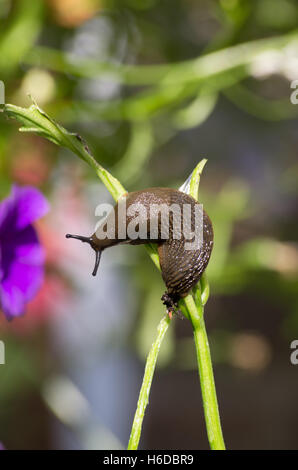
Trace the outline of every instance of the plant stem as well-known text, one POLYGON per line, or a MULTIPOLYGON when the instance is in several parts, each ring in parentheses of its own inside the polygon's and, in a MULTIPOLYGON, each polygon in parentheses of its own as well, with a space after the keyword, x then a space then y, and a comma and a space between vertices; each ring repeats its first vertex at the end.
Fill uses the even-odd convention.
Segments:
POLYGON ((283 48, 297 39, 297 29, 284 35, 259 39, 240 44, 235 45, 197 57, 193 59, 173 64, 149 65, 128 65, 100 63, 96 61, 88 59, 81 60, 77 57, 75 63, 71 62, 67 56, 59 51, 45 47, 36 47, 32 48, 24 59, 25 64, 43 67, 64 73, 68 73, 81 77, 87 77, 92 78, 106 73, 118 80, 129 85, 153 85, 160 84, 165 85, 181 83, 187 83, 202 80, 208 80, 210 77, 222 72, 230 71, 238 67, 247 67, 262 53, 273 49, 277 50, 283 48))
POLYGON ((216 391, 210 352, 208 339, 205 327, 204 318, 204 310, 202 305, 196 305, 192 296, 193 295, 188 295, 184 300, 188 310, 192 324, 196 349, 198 366, 202 395, 206 425, 208 437, 211 449, 216 450, 225 450, 225 446, 221 426, 216 391))
POLYGON ((157 329, 158 333, 156 338, 151 347, 149 354, 147 358, 143 380, 139 396, 137 407, 135 414, 131 432, 129 441, 128 446, 128 450, 137 450, 140 438, 145 410, 148 403, 149 395, 153 376, 155 369, 156 364, 159 351, 162 341, 170 323, 170 319, 168 315, 167 315, 162 318, 159 324, 157 329))

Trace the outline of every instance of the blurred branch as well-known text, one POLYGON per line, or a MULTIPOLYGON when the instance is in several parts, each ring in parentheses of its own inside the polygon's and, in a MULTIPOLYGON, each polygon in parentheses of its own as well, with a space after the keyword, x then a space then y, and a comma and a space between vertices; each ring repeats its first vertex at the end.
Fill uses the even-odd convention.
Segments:
POLYGON ((298 109, 290 101, 289 96, 287 99, 273 100, 269 100, 257 95, 241 84, 237 84, 230 88, 226 88, 223 92, 226 97, 237 106, 248 113, 265 120, 273 121, 277 121, 284 119, 294 118, 298 116, 298 109))
POLYGON ((131 123, 131 135, 128 147, 122 158, 117 164, 113 166, 112 171, 118 176, 120 180, 126 183, 132 183, 142 172, 146 163, 150 156, 154 143, 152 125, 147 121, 131 123))
POLYGON ((260 39, 237 45, 204 55, 194 59, 178 63, 158 65, 129 65, 106 63, 99 63, 90 59, 83 60, 56 50, 44 47, 36 47, 28 53, 24 60, 27 64, 46 68, 63 73, 69 73, 79 77, 92 78, 106 74, 110 77, 119 80, 126 85, 150 85, 161 84, 165 85, 190 83, 208 79, 219 73, 230 71, 236 68, 249 65, 256 59, 258 55, 269 49, 282 49, 292 42, 297 40, 298 34, 296 29, 292 32, 281 36, 260 39))
POLYGON ((84 122, 94 121, 94 119, 107 120, 128 120, 134 122, 145 121, 167 111, 173 111, 173 117, 171 121, 172 126, 178 128, 194 127, 196 119, 200 123, 204 119, 203 112, 206 119, 214 107, 211 101, 215 101, 217 92, 238 82, 245 77, 245 70, 239 67, 233 74, 227 73, 221 73, 209 79, 207 87, 204 82, 197 82, 182 84, 161 85, 148 89, 126 99, 114 100, 100 103, 88 101, 63 102, 55 105, 51 108, 52 112, 65 122, 73 121, 79 119, 84 122), (181 102, 186 101, 194 96, 197 100, 199 94, 200 106, 193 102, 181 110, 177 109, 181 102), (203 108, 203 99, 205 108, 206 108, 206 95, 209 94, 209 101, 207 109, 203 108))
POLYGON ((216 93, 211 93, 205 92, 204 87, 189 105, 183 109, 177 111, 172 120, 175 127, 182 129, 198 126, 202 123, 207 119, 214 109, 216 105, 218 96, 216 93))
POLYGON ((38 1, 33 3, 31 0, 22 0, 16 2, 15 12, 10 23, 7 28, 1 31, 0 40, 0 62, 1 78, 6 75, 9 75, 24 57, 32 46, 41 28, 42 24, 43 2, 38 1))
POLYGON ((297 41, 298 33, 294 32, 282 36, 257 40, 226 48, 206 54, 194 59, 178 63, 159 65, 131 65, 99 63, 89 59, 82 60, 58 51, 43 47, 34 48, 26 57, 25 62, 29 64, 86 78, 105 77, 127 85, 148 85, 148 89, 137 91, 134 95, 124 99, 107 101, 98 103, 83 101, 57 103, 48 109, 66 123, 78 119, 85 121, 97 119, 116 120, 145 121, 165 111, 170 111, 174 114, 170 119, 171 125, 177 129, 193 127, 203 122, 211 113, 216 103, 217 95, 220 91, 227 89, 233 89, 233 85, 250 74, 250 68, 262 55, 265 51, 272 50, 282 51, 291 44, 297 41), (193 98, 184 109, 177 109, 181 103, 193 98))

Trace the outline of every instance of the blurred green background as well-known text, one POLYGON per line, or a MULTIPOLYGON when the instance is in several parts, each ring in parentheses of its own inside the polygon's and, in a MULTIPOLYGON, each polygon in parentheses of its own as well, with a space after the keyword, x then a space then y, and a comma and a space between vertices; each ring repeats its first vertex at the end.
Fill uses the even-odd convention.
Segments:
MULTIPOLYGON (((201 158, 209 158, 201 180, 200 199, 214 223, 215 247, 207 272, 212 292, 205 311, 225 440, 228 448, 298 448, 298 367, 290 363, 290 343, 298 337, 298 133, 298 106, 290 102, 292 80, 298 80, 298 4, 293 0, 142 0, 46 0, 0 0, 0 78, 5 84, 6 102, 29 107, 32 96, 51 116, 86 139, 96 159, 131 190, 154 186, 180 187, 201 158)), ((104 253, 98 278, 91 278, 93 255, 88 248, 64 240, 65 232, 91 234, 96 223, 95 206, 112 199, 91 170, 69 153, 34 135, 19 134, 17 125, 0 114, 0 198, 7 196, 12 182, 38 186, 50 200, 51 212, 37 227, 47 253, 45 284, 23 317, 8 324, 1 314, 0 339, 5 342, 6 365, 0 365, 0 439, 7 449, 102 448, 124 448, 127 443, 147 353, 164 310, 160 298, 164 290, 163 282, 142 247, 117 247, 104 253)), ((170 449, 208 449, 191 327, 186 320, 175 319, 164 341, 144 423, 141 448, 170 449)))

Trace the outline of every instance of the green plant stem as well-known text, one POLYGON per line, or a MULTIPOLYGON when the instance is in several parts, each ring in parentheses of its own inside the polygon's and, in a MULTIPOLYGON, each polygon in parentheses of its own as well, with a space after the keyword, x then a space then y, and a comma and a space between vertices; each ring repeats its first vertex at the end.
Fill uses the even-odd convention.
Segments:
POLYGON ((225 450, 225 446, 221 426, 216 391, 208 339, 204 321, 204 310, 202 305, 198 306, 195 303, 192 295, 188 295, 184 300, 186 306, 188 310, 193 329, 194 339, 195 343, 202 396, 206 424, 208 437, 211 449, 216 450, 225 450))
POLYGON ((128 450, 137 450, 140 438, 145 410, 148 404, 149 396, 153 375, 154 373, 158 355, 162 341, 170 323, 170 317, 167 315, 162 318, 157 329, 158 333, 156 338, 152 345, 147 358, 143 380, 139 396, 137 407, 135 414, 128 445, 128 450))
POLYGON ((297 39, 297 29, 284 35, 255 40, 225 48, 183 62, 171 64, 151 65, 132 65, 99 63, 93 60, 76 58, 75 62, 66 55, 56 50, 45 47, 36 47, 30 50, 23 61, 28 64, 47 68, 64 73, 70 73, 77 76, 84 77, 90 77, 99 76, 106 73, 118 80, 129 85, 151 85, 160 84, 164 85, 194 82, 200 80, 206 80, 216 74, 234 69, 240 66, 249 66, 259 55, 265 51, 275 49, 275 50, 282 49, 290 43, 297 39))

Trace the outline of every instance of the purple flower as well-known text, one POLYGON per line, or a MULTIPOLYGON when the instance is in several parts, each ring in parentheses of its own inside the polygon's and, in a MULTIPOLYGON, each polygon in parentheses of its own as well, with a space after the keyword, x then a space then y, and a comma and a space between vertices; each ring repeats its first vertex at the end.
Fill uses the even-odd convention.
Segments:
POLYGON ((49 210, 48 202, 38 190, 32 187, 23 187, 13 186, 11 195, 0 203, 0 306, 5 315, 9 320, 24 313, 26 303, 32 299, 35 295, 42 283, 44 270, 43 266, 45 257, 43 248, 40 244, 36 231, 32 225, 33 222, 44 215, 49 210))

